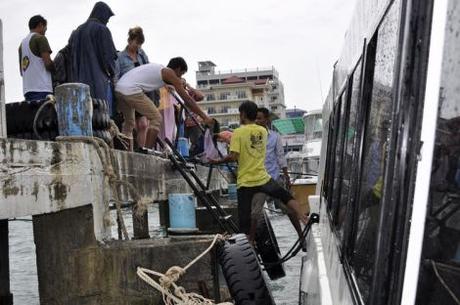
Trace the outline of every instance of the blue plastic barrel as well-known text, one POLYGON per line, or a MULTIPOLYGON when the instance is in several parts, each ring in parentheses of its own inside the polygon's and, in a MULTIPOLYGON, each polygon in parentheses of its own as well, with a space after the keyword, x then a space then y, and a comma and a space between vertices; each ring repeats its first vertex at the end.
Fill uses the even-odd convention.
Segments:
POLYGON ((196 202, 195 197, 191 194, 185 194, 178 193, 174 194, 168 194, 169 208, 169 212, 170 228, 177 229, 196 229, 196 212, 195 210, 196 206, 196 202))
POLYGON ((77 83, 67 83, 56 87, 55 91, 56 107, 58 122, 59 136, 92 136, 92 117, 93 109, 89 86, 85 84, 77 83))
POLYGON ((228 199, 231 200, 237 200, 237 185, 235 184, 228 184, 228 199))
POLYGON ((182 137, 178 138, 178 150, 180 154, 184 157, 189 157, 189 143, 188 138, 187 138, 182 137))

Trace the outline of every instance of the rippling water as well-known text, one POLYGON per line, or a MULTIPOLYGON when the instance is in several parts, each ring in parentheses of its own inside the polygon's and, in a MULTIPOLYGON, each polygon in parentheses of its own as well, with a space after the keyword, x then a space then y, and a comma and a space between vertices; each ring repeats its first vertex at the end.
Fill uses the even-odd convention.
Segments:
MULTIPOLYGON (((9 225, 10 239, 10 265, 11 289, 14 296, 14 305, 39 305, 37 275, 36 271, 35 252, 35 245, 33 240, 32 221, 10 221, 9 225)), ((294 305, 298 303, 298 290, 301 259, 300 254, 285 264, 286 277, 270 283, 277 305, 294 305)), ((296 235, 286 216, 271 216, 272 224, 274 228, 282 254, 286 253, 296 239, 296 235)), ((154 206, 149 209, 149 214, 150 232, 152 236, 158 235, 160 231, 158 224, 158 207, 154 206)), ((125 219, 129 230, 131 227, 130 218, 127 212, 125 219)))

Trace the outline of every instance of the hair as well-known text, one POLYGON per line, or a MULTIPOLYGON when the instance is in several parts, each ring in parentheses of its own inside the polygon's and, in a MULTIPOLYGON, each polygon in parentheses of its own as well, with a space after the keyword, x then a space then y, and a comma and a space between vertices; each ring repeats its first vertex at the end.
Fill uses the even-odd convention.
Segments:
POLYGON ((141 27, 137 26, 136 27, 130 28, 128 32, 128 41, 132 41, 136 40, 138 43, 142 44, 145 42, 145 38, 143 33, 143 29, 141 27))
POLYGON ((36 16, 31 17, 28 24, 30 30, 32 30, 39 26, 41 24, 43 24, 45 26, 47 25, 47 21, 43 16, 39 15, 34 15, 36 16))
POLYGON ((167 66, 167 67, 172 69, 174 70, 178 68, 182 71, 183 71, 187 72, 188 68, 186 61, 181 57, 175 57, 171 59, 170 60, 167 66))
POLYGON ((245 101, 247 102, 243 102, 239 107, 239 111, 240 113, 244 113, 247 118, 248 119, 252 121, 256 120, 258 108, 256 104, 255 103, 250 101, 245 101))
POLYGON ((270 112, 267 108, 263 107, 259 107, 257 110, 257 112, 261 112, 264 116, 265 118, 269 118, 270 114, 270 112))

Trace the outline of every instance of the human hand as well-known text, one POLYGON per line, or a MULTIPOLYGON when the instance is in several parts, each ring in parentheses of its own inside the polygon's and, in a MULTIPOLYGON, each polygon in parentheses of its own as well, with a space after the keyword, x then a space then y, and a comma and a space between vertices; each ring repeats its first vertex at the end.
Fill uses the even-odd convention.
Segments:
POLYGON ((211 164, 218 164, 219 162, 219 160, 215 159, 208 159, 208 163, 211 164))
POLYGON ((291 183, 289 175, 290 174, 284 173, 284 177, 286 185, 289 187, 291 186, 291 183))
POLYGON ((207 126, 211 128, 213 127, 215 123, 215 119, 212 118, 208 116, 207 115, 205 119, 204 117, 204 122, 207 126))

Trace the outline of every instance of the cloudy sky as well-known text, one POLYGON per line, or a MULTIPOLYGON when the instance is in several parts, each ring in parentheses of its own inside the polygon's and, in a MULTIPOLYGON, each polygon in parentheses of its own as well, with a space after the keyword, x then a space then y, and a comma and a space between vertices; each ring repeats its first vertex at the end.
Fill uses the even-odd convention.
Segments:
MULTIPOLYGON (((330 85, 332 66, 339 56, 345 32, 350 21, 356 0, 232 0, 172 0, 166 1, 144 0, 106 0, 116 15, 110 19, 108 26, 111 30, 116 47, 120 50, 125 47, 128 28, 138 25, 144 28, 146 41, 143 47, 152 62, 166 64, 171 57, 183 56, 189 64, 189 72, 184 76, 194 85, 198 61, 212 60, 220 70, 275 66, 285 86, 285 100, 288 107, 296 107, 306 109, 320 108, 330 85)), ((21 41, 28 33, 28 21, 31 16, 41 13, 48 21, 47 36, 54 54, 66 44, 72 30, 87 19, 95 1, 83 0, 64 1, 52 0, 31 1, 27 0, 1 0, 0 5, 0 17, 3 21, 5 78, 7 102, 22 101, 22 82, 19 74, 17 49, 21 41)))

